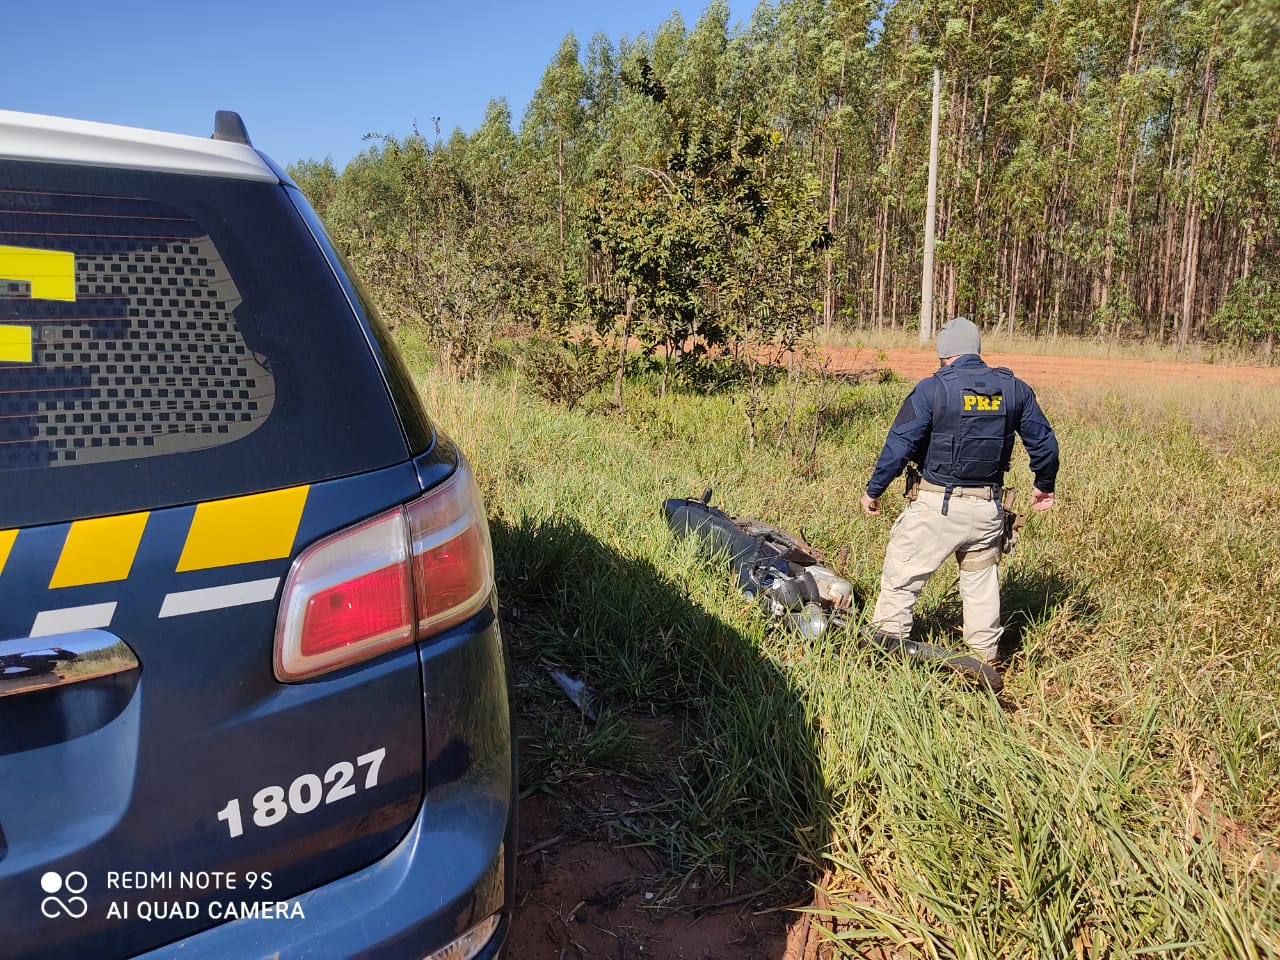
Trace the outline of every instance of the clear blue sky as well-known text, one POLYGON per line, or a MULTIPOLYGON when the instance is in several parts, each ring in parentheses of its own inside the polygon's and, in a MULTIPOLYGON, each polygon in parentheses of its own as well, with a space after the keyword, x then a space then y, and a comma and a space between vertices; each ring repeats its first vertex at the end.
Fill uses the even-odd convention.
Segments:
MULTIPOLYGON (((563 36, 572 30, 583 47, 597 30, 613 39, 652 32, 676 10, 691 28, 710 0, 554 0, 544 3, 509 0, 213 0, 66 0, 44 4, 33 0, 0 0, 0 23, 5 37, 0 62, 0 107, 208 136, 216 109, 240 111, 255 144, 283 165, 298 159, 331 156, 339 168, 368 145, 361 139, 367 132, 407 134, 414 122, 430 136, 437 116, 445 136, 457 126, 469 132, 481 122, 489 99, 505 96, 517 124, 563 36)), ((748 21, 756 0, 730 0, 731 22, 748 21)))

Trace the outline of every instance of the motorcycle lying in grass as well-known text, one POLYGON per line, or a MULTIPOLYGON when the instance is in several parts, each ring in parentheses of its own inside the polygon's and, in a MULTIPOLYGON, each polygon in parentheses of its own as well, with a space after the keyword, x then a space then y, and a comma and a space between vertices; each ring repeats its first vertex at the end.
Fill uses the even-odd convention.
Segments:
MULTIPOLYGON (((852 583, 824 565, 822 553, 804 541, 776 527, 755 520, 733 517, 710 505, 712 491, 708 488, 700 498, 673 498, 663 501, 662 510, 672 531, 680 538, 695 537, 701 553, 709 560, 726 561, 736 575, 739 590, 756 601, 770 615, 783 620, 806 638, 817 638, 832 628, 847 629, 855 617, 852 583)), ((959 654, 938 645, 890 637, 875 630, 851 634, 879 649, 958 673, 967 681, 996 693, 1003 689, 1002 677, 990 666, 977 658, 959 654)))

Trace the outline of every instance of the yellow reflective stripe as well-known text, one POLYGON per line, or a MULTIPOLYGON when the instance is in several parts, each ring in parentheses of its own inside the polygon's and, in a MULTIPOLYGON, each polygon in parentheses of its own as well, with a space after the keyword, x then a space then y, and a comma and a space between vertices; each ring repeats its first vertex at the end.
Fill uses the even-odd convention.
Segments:
POLYGON ((179 572, 212 568, 287 557, 291 553, 309 490, 307 485, 278 491, 198 504, 177 568, 179 572))
POLYGON ((7 246, 0 245, 0 278, 29 282, 31 286, 31 299, 72 301, 76 300, 74 254, 70 252, 7 246))
POLYGON ((17 530, 0 531, 0 573, 2 573, 15 540, 18 532, 17 530))
POLYGON ((83 520, 72 523, 49 585, 50 589, 119 581, 127 579, 135 558, 149 514, 144 512, 124 515, 83 520))
POLYGON ((31 327, 24 326, 2 325, 0 329, 0 362, 11 362, 30 363, 33 359, 33 332, 31 327))

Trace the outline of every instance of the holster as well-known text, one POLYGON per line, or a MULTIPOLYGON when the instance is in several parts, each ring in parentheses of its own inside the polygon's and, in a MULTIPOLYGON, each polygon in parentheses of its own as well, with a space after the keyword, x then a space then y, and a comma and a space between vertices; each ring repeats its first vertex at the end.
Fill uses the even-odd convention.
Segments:
POLYGON ((999 559, 1012 552, 1018 541, 1020 529, 1025 525, 1025 517, 1018 514, 1013 509, 1017 503, 1016 490, 1005 487, 1002 493, 1001 502, 1003 510, 1003 528, 1000 540, 1000 550, 999 559))
POLYGON ((907 501, 915 501, 918 497, 922 476, 918 469, 913 464, 907 464, 905 472, 905 483, 904 496, 907 501))

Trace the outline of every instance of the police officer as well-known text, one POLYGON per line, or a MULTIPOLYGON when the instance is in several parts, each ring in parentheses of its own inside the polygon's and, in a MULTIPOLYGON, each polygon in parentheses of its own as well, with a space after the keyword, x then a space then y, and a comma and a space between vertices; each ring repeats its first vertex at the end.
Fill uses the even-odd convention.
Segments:
POLYGON ((866 515, 880 515, 879 499, 909 461, 919 464, 923 475, 918 492, 893 525, 882 572, 881 590, 870 622, 882 646, 894 647, 909 639, 915 602, 928 579, 949 555, 958 560, 965 638, 975 657, 989 663, 997 661, 1002 631, 997 567, 1003 523, 1000 485, 1009 466, 1016 431, 1023 441, 1035 479, 1030 505, 1038 512, 1052 508, 1059 461, 1059 444, 1030 387, 1005 368, 989 368, 980 357, 980 333, 975 323, 958 316, 942 327, 937 338, 940 371, 916 384, 898 412, 861 503, 866 515))

